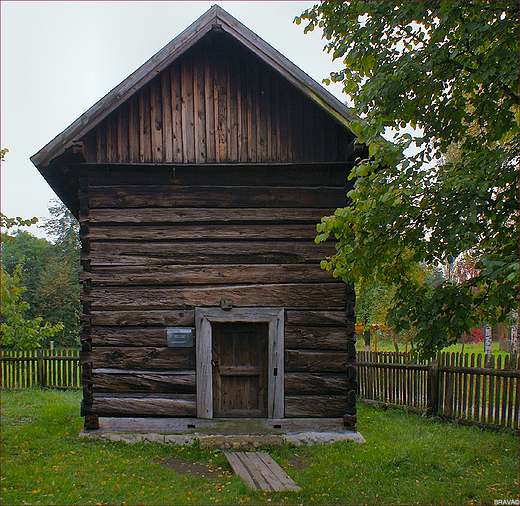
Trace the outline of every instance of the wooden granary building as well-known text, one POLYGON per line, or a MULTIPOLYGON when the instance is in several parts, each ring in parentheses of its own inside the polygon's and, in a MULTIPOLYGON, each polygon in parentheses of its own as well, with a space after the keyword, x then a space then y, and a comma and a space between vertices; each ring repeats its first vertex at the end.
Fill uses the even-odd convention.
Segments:
POLYGON ((321 217, 346 204, 347 178, 355 157, 355 136, 349 128, 351 118, 346 107, 302 71, 217 5, 213 7, 30 159, 81 223, 82 353, 84 392, 82 411, 87 429, 97 427, 98 417, 265 418, 343 418, 346 427, 356 427, 355 318, 353 289, 320 269, 320 260, 333 252, 333 244, 315 244, 316 226, 321 217))

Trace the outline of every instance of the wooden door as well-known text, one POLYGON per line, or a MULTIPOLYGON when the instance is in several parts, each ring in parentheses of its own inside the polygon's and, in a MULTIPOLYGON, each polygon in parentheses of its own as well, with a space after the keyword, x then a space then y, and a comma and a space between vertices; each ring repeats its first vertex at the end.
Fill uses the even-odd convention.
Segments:
POLYGON ((264 323, 212 323, 213 340, 212 351, 213 387, 213 413, 215 417, 267 417, 267 403, 268 325, 264 323))

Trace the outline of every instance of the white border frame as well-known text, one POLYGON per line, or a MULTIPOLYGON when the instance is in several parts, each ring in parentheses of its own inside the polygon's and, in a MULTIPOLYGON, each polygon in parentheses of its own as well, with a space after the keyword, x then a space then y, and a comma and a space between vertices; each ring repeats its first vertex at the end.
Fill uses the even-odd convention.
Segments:
POLYGON ((213 419, 213 403, 212 358, 212 322, 219 322, 230 323, 234 322, 269 323, 268 340, 268 403, 267 418, 284 418, 284 308, 236 308, 226 311, 219 308, 195 308, 196 342, 196 372, 197 404, 197 418, 213 419))

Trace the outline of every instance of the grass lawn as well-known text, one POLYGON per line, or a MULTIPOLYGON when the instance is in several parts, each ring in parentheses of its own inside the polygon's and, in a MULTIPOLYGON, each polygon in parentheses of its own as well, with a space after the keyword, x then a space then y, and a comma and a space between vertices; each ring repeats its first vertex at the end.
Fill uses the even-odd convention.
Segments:
POLYGON ((495 500, 519 499, 519 440, 517 435, 432 421, 403 411, 383 410, 359 404, 359 429, 367 440, 367 445, 346 442, 308 447, 285 446, 266 449, 302 488, 302 492, 268 493, 252 492, 238 476, 229 476, 229 467, 221 451, 200 450, 197 445, 182 447, 140 443, 131 445, 80 439, 78 435, 82 425, 79 409, 81 393, 31 389, 17 392, 2 391, 2 443, 1 496, 3 505, 42 504, 67 505, 107 504, 111 505, 260 504, 392 504, 493 505, 495 500), (157 462, 177 457, 206 464, 214 471, 209 479, 177 473, 157 462))

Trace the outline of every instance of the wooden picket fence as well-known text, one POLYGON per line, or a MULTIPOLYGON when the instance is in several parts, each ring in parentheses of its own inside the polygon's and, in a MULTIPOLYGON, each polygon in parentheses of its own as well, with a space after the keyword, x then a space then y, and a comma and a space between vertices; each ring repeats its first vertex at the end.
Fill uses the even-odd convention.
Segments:
POLYGON ((79 360, 79 349, 61 349, 59 350, 2 350, 1 357, 1 388, 16 389, 27 388, 35 386, 63 389, 74 389, 81 388, 81 370, 79 360))
MULTIPOLYGON (((452 353, 442 353, 432 362, 411 363, 409 356, 402 353, 372 352, 357 352, 358 385, 360 398, 365 402, 401 408, 420 413, 453 419, 460 423, 492 427, 502 427, 519 430, 520 403, 519 358, 512 360, 508 357, 494 357, 486 364, 483 355, 452 353)), ((35 386, 66 389, 81 388, 81 369, 78 349, 58 350, 1 350, 1 388, 18 389, 35 386)))
POLYGON ((508 356, 491 357, 487 364, 483 355, 452 353, 440 353, 435 361, 416 363, 412 363, 409 356, 402 353, 370 352, 357 352, 358 385, 360 398, 365 402, 403 408, 416 412, 455 420, 460 423, 492 427, 503 427, 518 430, 520 405, 519 377, 520 361, 518 357, 512 359, 508 356))

